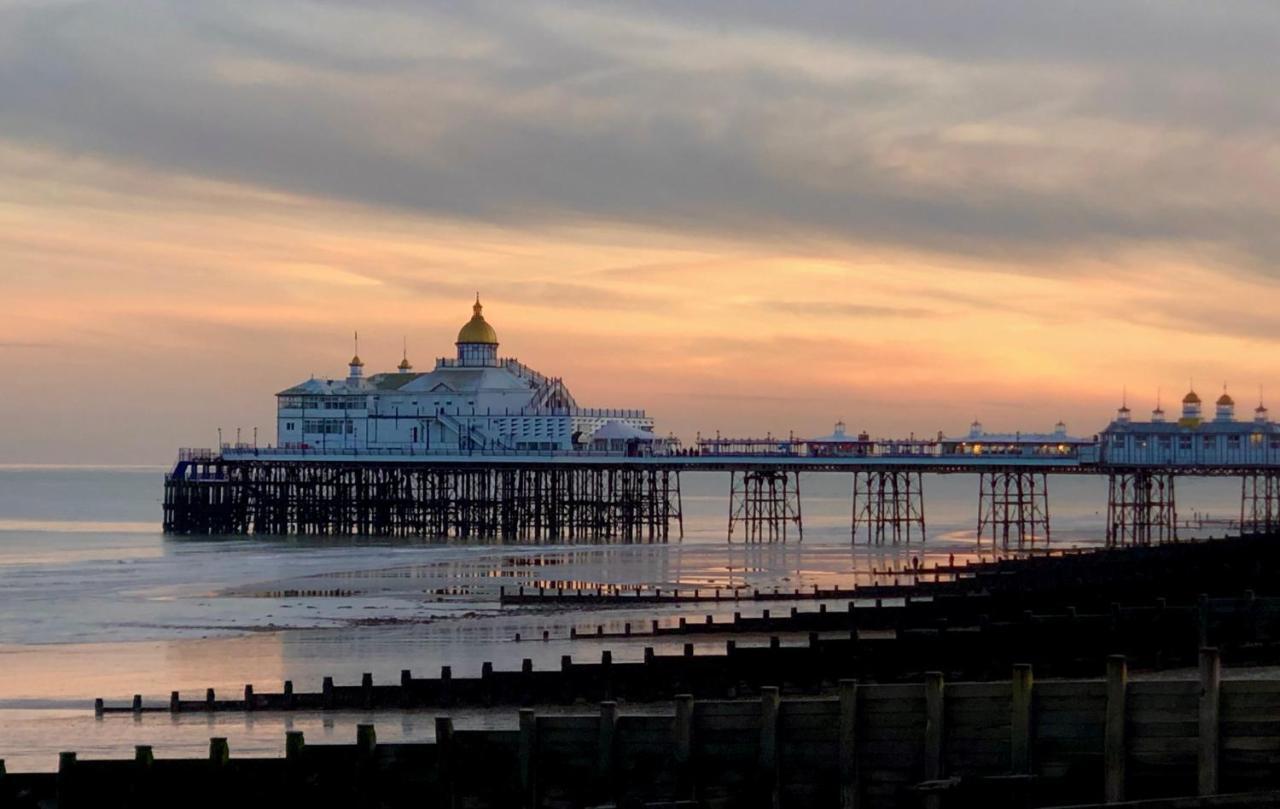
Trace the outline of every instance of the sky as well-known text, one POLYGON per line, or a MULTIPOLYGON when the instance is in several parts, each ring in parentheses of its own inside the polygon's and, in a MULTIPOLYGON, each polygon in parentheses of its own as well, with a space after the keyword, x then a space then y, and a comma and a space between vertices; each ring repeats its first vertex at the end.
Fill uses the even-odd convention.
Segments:
POLYGON ((367 373, 393 368, 404 345, 419 369, 448 354, 477 291, 508 355, 565 380, 582 405, 648 408, 662 433, 826 434, 837 419, 876 435, 959 433, 976 417, 992 430, 1045 430, 1060 418, 1078 435, 1100 431, 1125 395, 1136 412, 1175 405, 1190 384, 1214 397, 1226 384, 1244 411, 1280 382, 1280 226, 1279 6, 1273 2, 793 2, 422 2, 0 0, 0 463, 166 463, 180 446, 213 446, 219 430, 274 441, 274 393, 311 375, 342 376, 358 329, 367 373))

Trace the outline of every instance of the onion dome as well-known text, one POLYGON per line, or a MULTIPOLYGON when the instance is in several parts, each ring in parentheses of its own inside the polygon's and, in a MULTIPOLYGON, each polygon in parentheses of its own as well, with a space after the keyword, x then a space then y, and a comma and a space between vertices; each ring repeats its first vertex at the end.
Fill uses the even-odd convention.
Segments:
POLYGON ((407 373, 411 371, 413 367, 406 357, 401 361, 397 367, 400 373, 407 373))
POLYGON ((1234 400, 1225 392, 1216 400, 1216 405, 1221 406, 1234 406, 1234 400))
POLYGON ((1185 404, 1200 404, 1201 400, 1194 390, 1190 390, 1183 398, 1181 403, 1185 404))
POLYGON ((363 367, 364 364, 358 355, 354 355, 349 364, 350 366, 357 367, 363 367))
POLYGON ((460 330, 456 343, 461 344, 477 344, 498 345, 496 331, 485 320, 482 314, 482 306, 477 293, 476 301, 473 307, 473 316, 460 330))

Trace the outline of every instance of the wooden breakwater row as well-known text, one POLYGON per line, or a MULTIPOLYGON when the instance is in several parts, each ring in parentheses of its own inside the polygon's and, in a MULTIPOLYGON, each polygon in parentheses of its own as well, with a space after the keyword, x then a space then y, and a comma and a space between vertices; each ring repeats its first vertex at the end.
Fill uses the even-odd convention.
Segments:
POLYGON ((615 702, 603 702, 593 716, 540 716, 522 709, 517 730, 455 730, 448 718, 437 719, 435 743, 379 744, 372 726, 360 726, 355 745, 308 746, 300 733, 287 734, 285 759, 231 759, 225 739, 212 739, 208 760, 165 760, 140 747, 135 761, 88 761, 63 753, 57 775, 4 775, 0 787, 9 805, 69 807, 115 805, 241 805, 473 807, 547 807, 671 805, 767 808, 798 807, 1037 806, 1280 789, 1280 680, 1222 681, 1217 650, 1202 649, 1197 680, 1130 681, 1124 658, 1109 658, 1104 679, 1035 682, 1030 665, 1014 666, 1012 680, 986 683, 951 682, 935 671, 920 684, 892 685, 841 681, 835 698, 783 699, 775 686, 746 702, 676 697, 674 716, 621 716, 615 702))
POLYGON ((1137 624, 1152 637, 1154 647, 1183 645, 1194 637, 1204 646, 1212 637, 1229 646, 1258 641, 1280 641, 1280 597, 1259 597, 1251 590, 1238 596, 1213 598, 1204 593, 1189 603, 1176 603, 1162 596, 1147 604, 1114 603, 1090 613, 1072 604, 1028 607, 1028 601, 977 593, 957 596, 939 595, 924 599, 907 598, 897 604, 886 604, 880 599, 865 605, 850 600, 839 610, 824 602, 814 610, 802 610, 796 605, 783 614, 764 608, 757 617, 735 611, 731 619, 717 621, 712 614, 649 620, 645 632, 625 621, 620 632, 609 632, 603 624, 596 625, 594 632, 570 628, 570 639, 623 640, 708 635, 803 635, 811 632, 868 631, 882 632, 977 627, 1030 621, 1055 635, 1060 629, 1072 634, 1090 631, 1099 636, 1113 634, 1124 625, 1137 624))
POLYGON ((972 593, 1009 593, 1026 599, 1075 598, 1077 603, 1116 601, 1119 597, 1154 597, 1251 590, 1280 593, 1275 583, 1280 572, 1280 535, 1253 534, 1240 537, 1180 542, 1151 546, 1067 550, 956 565, 953 556, 946 565, 906 567, 890 574, 901 579, 896 583, 830 588, 747 590, 741 588, 639 589, 634 587, 596 588, 500 588, 499 599, 504 605, 567 606, 634 608, 647 606, 755 601, 846 600, 972 593))
MULTIPOLYGON (((316 710, 555 704, 614 699, 639 702, 667 699, 684 691, 702 697, 740 696, 774 684, 797 693, 822 693, 844 678, 883 682, 919 679, 927 669, 941 670, 952 678, 987 679, 1000 676, 1016 660, 1030 661, 1047 674, 1074 676, 1091 674, 1105 654, 1122 652, 1146 669, 1193 665, 1199 646, 1215 642, 1235 664, 1280 663, 1280 599, 1259 599, 1250 595, 1233 599, 1203 599, 1193 606, 1120 607, 1098 616, 1071 611, 1052 615, 1025 613, 1004 621, 962 622, 910 625, 910 607, 810 613, 815 628, 802 645, 784 645, 776 634, 766 646, 748 646, 728 639, 723 654, 695 654, 693 644, 686 642, 681 654, 658 655, 648 646, 642 662, 614 662, 610 650, 603 651, 599 662, 577 662, 566 654, 558 669, 536 671, 527 657, 519 671, 498 671, 485 662, 480 677, 455 678, 447 665, 436 678, 414 678, 409 670, 402 671, 400 683, 375 685, 371 673, 363 675, 361 685, 337 685, 327 676, 319 692, 296 693, 290 680, 280 692, 261 692, 246 684, 242 699, 221 699, 209 688, 201 700, 184 700, 174 691, 167 705, 146 705, 138 694, 127 707, 96 702, 96 713, 316 710)), ((765 619, 739 619, 740 628, 752 621, 777 629, 777 624, 765 619)))

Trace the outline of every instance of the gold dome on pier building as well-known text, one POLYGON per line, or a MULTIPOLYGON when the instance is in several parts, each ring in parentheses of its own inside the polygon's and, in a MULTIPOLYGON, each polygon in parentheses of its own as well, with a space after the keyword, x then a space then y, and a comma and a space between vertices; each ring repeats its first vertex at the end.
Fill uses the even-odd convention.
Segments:
POLYGON ((484 319, 478 293, 473 308, 473 316, 461 329, 456 340, 456 344, 477 344, 498 345, 498 340, 495 329, 484 319))

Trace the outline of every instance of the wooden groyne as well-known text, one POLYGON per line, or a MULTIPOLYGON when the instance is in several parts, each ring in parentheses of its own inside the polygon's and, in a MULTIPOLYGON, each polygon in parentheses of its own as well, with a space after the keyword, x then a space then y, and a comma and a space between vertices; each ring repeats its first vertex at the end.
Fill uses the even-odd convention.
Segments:
MULTIPOLYGON (((663 700, 684 692, 707 698, 736 697, 776 684, 789 692, 817 694, 831 689, 842 678, 887 682, 919 679, 927 669, 941 670, 952 678, 983 679, 998 677, 1015 661, 1030 661, 1048 675, 1089 675, 1106 654, 1122 652, 1143 668, 1154 669, 1194 665, 1198 647, 1214 642, 1234 664, 1280 663, 1280 598, 1261 598, 1248 594, 1233 598, 1201 599, 1191 605, 1118 606, 1099 615, 1070 610, 1048 615, 1028 612, 997 621, 982 611, 986 598, 967 606, 954 599, 942 621, 932 604, 799 613, 787 618, 737 618, 725 631, 762 633, 802 625, 808 629, 802 643, 784 645, 778 633, 765 645, 746 645, 729 638, 722 653, 695 654, 694 644, 686 643, 679 654, 663 655, 646 646, 642 662, 620 662, 606 649, 598 662, 583 662, 565 654, 558 669, 536 670, 527 657, 519 671, 500 671, 485 662, 480 677, 455 677, 445 665, 437 678, 417 678, 404 669, 398 683, 376 684, 368 672, 359 685, 339 685, 327 676, 319 692, 295 692, 291 681, 279 692, 264 692, 246 684, 242 697, 221 699, 209 688, 202 699, 184 699, 174 691, 167 704, 145 704, 140 694, 128 705, 95 704, 98 715, 154 711, 185 712, 381 709, 466 706, 562 704, 613 699, 634 702, 663 700)), ((659 635, 694 630, 686 624, 659 635)))
POLYGON ((636 586, 581 588, 549 587, 499 588, 500 603, 510 606, 569 606, 631 608, 647 606, 766 601, 820 601, 931 596, 937 594, 1008 592, 1030 598, 1048 595, 1057 598, 1072 590, 1080 599, 1150 597, 1183 593, 1199 593, 1227 587, 1234 591, 1250 588, 1267 593, 1280 570, 1280 534, 1255 535, 1122 548, 1077 548, 956 564, 953 555, 946 564, 910 566, 875 573, 894 582, 849 587, 772 589, 722 588, 649 589, 636 586))
POLYGON ((0 778, 0 789, 8 805, 68 807, 109 805, 475 807, 710 806, 751 808, 820 807, 869 809, 928 806, 1036 806, 1256 792, 1251 803, 1183 802, 1178 805, 1270 805, 1262 791, 1280 787, 1280 680, 1222 680, 1217 650, 1201 649, 1198 679, 1132 681, 1124 658, 1108 658, 1105 679, 1051 680, 1033 678, 1031 666, 1015 665, 1012 678, 1001 682, 951 682, 940 672, 927 673, 922 683, 895 685, 842 680, 832 698, 783 698, 776 686, 765 686, 754 700, 701 700, 678 694, 673 713, 655 716, 626 715, 610 700, 588 715, 539 717, 532 709, 521 710, 514 730, 456 730, 448 717, 437 718, 434 743, 378 743, 373 725, 359 726, 355 745, 308 746, 299 732, 287 734, 284 759, 233 759, 225 739, 213 738, 206 760, 167 760, 140 746, 134 761, 97 761, 63 753, 57 774, 8 774, 0 778))

